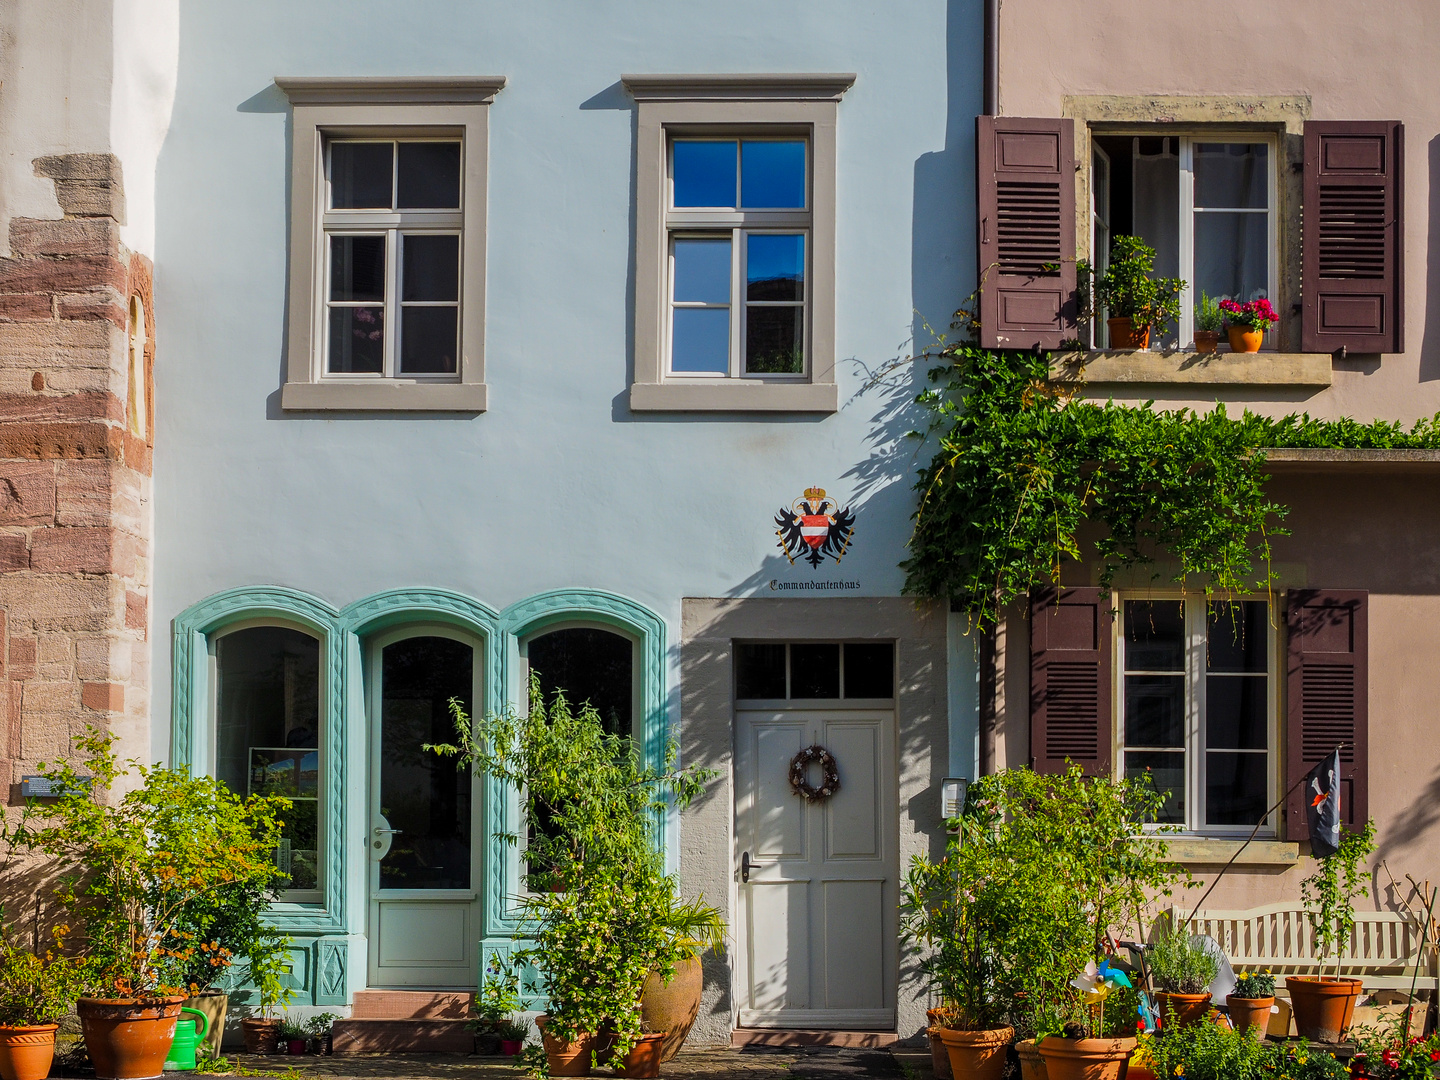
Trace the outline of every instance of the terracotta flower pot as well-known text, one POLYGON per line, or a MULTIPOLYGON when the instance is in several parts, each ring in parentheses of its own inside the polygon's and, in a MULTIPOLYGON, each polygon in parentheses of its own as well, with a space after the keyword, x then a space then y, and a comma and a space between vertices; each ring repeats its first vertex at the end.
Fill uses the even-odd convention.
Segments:
POLYGON ((639 1041, 624 1056, 621 1066, 617 1071, 617 1075, 632 1078, 655 1078, 659 1076, 663 1050, 668 1033, 641 1035, 639 1041))
POLYGON ((1021 1076, 1022 1080, 1048 1080, 1048 1074, 1044 1058, 1035 1039, 1027 1039, 1016 1042, 1016 1049, 1019 1059, 1021 1076))
POLYGON ((927 1029, 927 1038, 930 1046, 932 1063, 932 1070, 937 1080, 953 1080, 953 1073, 951 1067, 949 1053, 939 1034, 941 1027, 933 1025, 927 1029))
POLYGON ((279 1019, 247 1018, 241 1021, 242 1032, 246 1054, 274 1054, 277 1048, 281 1023, 279 1019))
POLYGON ((1259 351, 1263 338, 1263 331, 1245 326, 1232 325, 1227 327, 1229 343, 1232 352, 1245 353, 1254 353, 1259 351))
POLYGON ((1220 338, 1219 331, 1213 331, 1195 330, 1194 335, 1195 350, 1197 354, 1208 354, 1216 352, 1220 338))
POLYGON ((1197 1023, 1205 1017, 1208 1011, 1212 997, 1210 993, 1197 994, 1171 993, 1160 992, 1156 995, 1159 1004, 1162 1026, 1187 1027, 1197 1023))
POLYGON ((1232 994, 1226 997, 1227 1012, 1235 1028, 1242 1033, 1248 1032, 1257 1040, 1263 1040, 1268 1027, 1274 1004, 1273 996, 1261 998, 1241 998, 1232 994))
POLYGON ((1136 1045, 1135 1038, 1068 1039, 1050 1035, 1039 1042, 1040 1053, 1044 1059, 1048 1080, 1121 1080, 1136 1045))
POLYGON ((207 1021, 207 1030, 201 1044, 211 1056, 220 1056, 229 996, 222 991, 207 991, 198 995, 188 998, 182 1003, 182 1007, 196 1010, 204 1014, 207 1021))
POLYGON ((1109 349, 1149 349, 1150 327, 1145 327, 1143 331, 1138 333, 1134 330, 1132 321, 1130 317, 1107 318, 1107 325, 1109 332, 1109 349))
POLYGON ((1297 1034, 1316 1042, 1336 1043, 1351 1024, 1356 1001, 1362 990, 1362 980, 1354 978, 1328 978, 1312 976, 1286 976, 1286 986, 1290 996, 1297 1034))
POLYGON ((75 1006, 81 1022, 86 1047, 98 1080, 134 1080, 159 1076, 173 1039, 183 996, 171 996, 153 999, 80 999, 75 1006))
POLYGON ((956 1080, 1000 1080, 1004 1070, 1006 1049, 1014 1035, 1013 1026, 1004 1028, 976 1031, 965 1031, 949 1028, 936 1029, 949 1054, 952 1073, 956 1080))
POLYGON ((4 1080, 42 1080, 49 1075, 53 1057, 57 1024, 6 1027, 0 1026, 0 1077, 4 1080))
POLYGON ((541 1033, 544 1049, 547 1056, 548 1070, 551 1076, 589 1076, 591 1072, 594 1034, 585 1034, 573 1042, 563 1042, 546 1031, 548 1017, 542 1014, 535 1021, 541 1033))
POLYGON ((641 1001, 641 1020, 643 1029, 667 1033, 661 1057, 662 1062, 671 1060, 681 1049, 697 1017, 703 988, 703 972, 700 957, 692 957, 675 964, 674 973, 669 983, 664 982, 657 973, 651 973, 643 986, 641 1001))

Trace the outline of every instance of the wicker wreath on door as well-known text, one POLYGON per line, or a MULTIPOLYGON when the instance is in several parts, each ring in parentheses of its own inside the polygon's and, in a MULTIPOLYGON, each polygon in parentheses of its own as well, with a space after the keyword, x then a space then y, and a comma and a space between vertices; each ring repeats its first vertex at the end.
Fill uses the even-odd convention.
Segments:
POLYGON ((803 749, 792 758, 789 769, 789 782, 792 790, 806 800, 812 802, 826 799, 838 791, 840 784, 836 760, 832 754, 822 746, 816 744, 803 749), (817 761, 824 772, 824 779, 818 787, 808 783, 806 777, 808 766, 817 761))

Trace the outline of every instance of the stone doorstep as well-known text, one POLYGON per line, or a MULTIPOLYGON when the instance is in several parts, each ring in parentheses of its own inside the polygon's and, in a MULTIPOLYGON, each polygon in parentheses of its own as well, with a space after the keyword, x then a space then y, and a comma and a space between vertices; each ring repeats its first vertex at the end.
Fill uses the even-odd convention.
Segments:
POLYGON ((737 1028, 732 1032, 731 1043, 732 1048, 752 1046, 775 1047, 824 1046, 851 1048, 888 1048, 899 1042, 898 1034, 892 1032, 808 1029, 737 1028))
POLYGON ((352 1019, 336 1020, 332 1027, 332 1050, 335 1055, 370 1053, 474 1053, 474 1034, 463 1020, 403 1019, 352 1019))
POLYGON ((398 1019, 463 1020, 468 1017, 474 994, 470 992, 405 991, 400 990, 364 990, 355 992, 350 1019, 398 1019))

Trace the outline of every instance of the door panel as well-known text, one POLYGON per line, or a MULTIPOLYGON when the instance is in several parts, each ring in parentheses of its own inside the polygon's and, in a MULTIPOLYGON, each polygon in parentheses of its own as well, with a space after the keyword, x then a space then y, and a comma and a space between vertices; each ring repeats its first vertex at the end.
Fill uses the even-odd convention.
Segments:
POLYGON ((467 971, 455 972, 457 964, 465 968, 470 966, 469 957, 455 946, 465 941, 469 929, 466 907, 455 903, 387 901, 380 904, 378 962, 382 969, 423 965, 463 976, 467 971))
POLYGON ((781 712, 738 712, 736 718, 736 861, 750 855, 749 881, 739 885, 744 943, 738 954, 737 974, 741 1026, 893 1029, 898 937, 897 797, 892 712, 812 709, 781 712), (788 763, 799 750, 815 742, 835 756, 841 787, 827 800, 807 803, 790 788, 788 763))

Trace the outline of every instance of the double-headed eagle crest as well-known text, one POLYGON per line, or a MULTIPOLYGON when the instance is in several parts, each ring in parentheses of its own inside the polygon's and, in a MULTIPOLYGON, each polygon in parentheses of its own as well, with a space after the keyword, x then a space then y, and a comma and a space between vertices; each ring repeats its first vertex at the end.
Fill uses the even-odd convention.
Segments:
POLYGON ((853 537, 855 514, 829 498, 823 488, 811 487, 788 508, 782 508, 775 518, 780 547, 793 566, 796 558, 803 558, 813 567, 819 567, 827 555, 839 562, 853 537))

